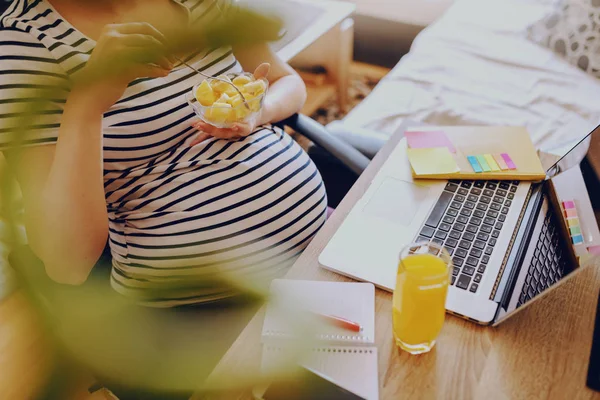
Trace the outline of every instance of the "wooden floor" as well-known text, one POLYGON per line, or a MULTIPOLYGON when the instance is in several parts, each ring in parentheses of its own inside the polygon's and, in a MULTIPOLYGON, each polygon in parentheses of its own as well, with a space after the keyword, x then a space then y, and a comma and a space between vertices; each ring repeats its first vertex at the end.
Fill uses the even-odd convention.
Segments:
MULTIPOLYGON (((322 83, 314 83, 311 75, 305 79, 308 95, 307 100, 301 111, 302 114, 311 115, 330 99, 336 96, 336 89, 334 85, 326 80, 322 83)), ((364 76, 377 81, 382 79, 390 70, 390 69, 384 67, 358 62, 353 62, 350 68, 351 76, 364 76)))

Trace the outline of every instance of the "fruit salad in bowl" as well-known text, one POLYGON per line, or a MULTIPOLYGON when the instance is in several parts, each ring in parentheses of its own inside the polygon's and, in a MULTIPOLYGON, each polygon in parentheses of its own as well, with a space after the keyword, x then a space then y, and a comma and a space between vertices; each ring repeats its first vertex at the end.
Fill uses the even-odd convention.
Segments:
POLYGON ((192 91, 186 94, 187 101, 202 121, 219 128, 229 128, 236 123, 245 123, 254 125, 260 113, 268 87, 268 82, 265 78, 257 79, 250 73, 244 73, 237 75, 219 75, 220 80, 208 78, 193 87, 192 91))

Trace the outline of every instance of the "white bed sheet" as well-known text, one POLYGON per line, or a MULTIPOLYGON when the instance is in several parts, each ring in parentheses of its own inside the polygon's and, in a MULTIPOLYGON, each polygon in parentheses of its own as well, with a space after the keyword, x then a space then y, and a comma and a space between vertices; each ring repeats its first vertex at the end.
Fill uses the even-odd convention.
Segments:
POLYGON ((525 126, 529 131, 536 146, 542 150, 560 152, 576 138, 582 137, 600 122, 600 81, 569 64, 551 51, 526 39, 527 26, 551 12, 554 0, 460 0, 451 7, 444 16, 419 34, 410 51, 380 83, 372 93, 344 119, 344 124, 381 131, 391 135, 405 118, 440 125, 508 125, 525 126))

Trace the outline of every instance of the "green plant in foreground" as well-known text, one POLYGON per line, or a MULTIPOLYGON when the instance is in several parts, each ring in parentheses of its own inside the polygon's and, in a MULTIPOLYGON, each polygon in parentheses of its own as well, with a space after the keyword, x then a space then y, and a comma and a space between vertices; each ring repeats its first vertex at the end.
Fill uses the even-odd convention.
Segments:
MULTIPOLYGON (((194 318, 194 313, 174 319, 172 310, 159 310, 140 307, 131 300, 114 294, 107 280, 92 276, 83 287, 59 286, 50 281, 34 260, 20 260, 19 264, 14 266, 17 273, 19 290, 26 294, 37 312, 56 351, 56 370, 39 398, 65 398, 73 379, 83 370, 88 370, 102 381, 133 388, 142 388, 148 391, 213 393, 251 387, 261 379, 256 371, 244 371, 243 377, 219 377, 206 382, 207 377, 222 354, 222 350, 197 338, 202 329, 227 329, 229 319, 239 318, 236 307, 226 307, 215 312, 221 313, 220 326, 216 326, 209 321, 193 325, 198 331, 190 331, 189 318, 194 318), (174 333, 170 337, 159 334, 166 325, 174 333)), ((172 52, 191 51, 199 46, 246 45, 277 39, 282 27, 278 20, 244 9, 239 10, 209 26, 191 28, 172 40, 172 52)), ((69 88, 55 88, 38 91, 35 101, 26 104, 12 136, 11 160, 18 160, 21 149, 19 143, 35 124, 35 117, 39 111, 57 106, 51 100, 64 97, 69 88)), ((0 169, 0 221, 4 222, 6 244, 13 249, 18 243, 18 227, 22 224, 20 210, 14 206, 14 199, 18 197, 11 175, 6 169, 0 169)), ((234 291, 245 294, 236 306, 255 309, 268 298, 262 288, 232 276, 218 275, 210 281, 199 279, 189 285, 227 285, 234 291)), ((106 74, 118 74, 120 66, 114 63, 95 72, 106 74)), ((75 78, 83 80, 97 78, 92 74, 75 78)))

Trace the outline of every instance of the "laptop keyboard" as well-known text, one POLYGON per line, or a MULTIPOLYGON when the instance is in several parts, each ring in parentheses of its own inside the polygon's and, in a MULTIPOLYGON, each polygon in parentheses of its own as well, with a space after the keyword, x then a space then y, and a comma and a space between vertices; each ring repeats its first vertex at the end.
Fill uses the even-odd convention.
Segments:
POLYGON ((559 280, 565 275, 567 265, 560 242, 561 239, 554 211, 550 208, 544 220, 544 221, 529 268, 517 305, 519 307, 537 295, 551 286, 559 280))
POLYGON ((476 293, 501 231, 512 203, 519 181, 449 181, 425 223, 416 241, 431 241, 444 246, 452 256, 454 267, 452 273, 451 284, 460 289, 476 293))

